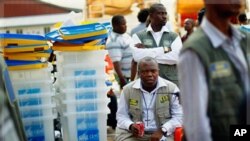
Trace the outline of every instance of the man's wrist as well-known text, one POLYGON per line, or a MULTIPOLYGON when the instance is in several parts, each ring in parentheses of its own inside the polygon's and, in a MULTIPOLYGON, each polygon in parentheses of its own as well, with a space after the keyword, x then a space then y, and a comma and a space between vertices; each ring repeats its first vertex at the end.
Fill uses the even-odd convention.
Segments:
POLYGON ((163 136, 167 137, 167 131, 163 126, 161 129, 163 136))

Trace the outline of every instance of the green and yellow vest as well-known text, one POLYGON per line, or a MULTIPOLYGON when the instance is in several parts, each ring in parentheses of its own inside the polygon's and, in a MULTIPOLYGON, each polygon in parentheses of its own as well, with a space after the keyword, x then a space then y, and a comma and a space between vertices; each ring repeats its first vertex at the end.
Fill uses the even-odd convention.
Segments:
MULTIPOLYGON (((210 119, 210 123, 212 134, 213 141, 229 141, 230 129, 230 125, 237 124, 246 124, 246 100, 242 83, 239 72, 237 70, 234 64, 232 63, 227 54, 222 48, 223 47, 214 48, 211 43, 209 39, 201 28, 198 28, 189 38, 184 44, 184 49, 183 47, 182 52, 188 50, 193 50, 199 57, 204 67, 205 72, 207 80, 208 87, 209 93, 207 114, 210 119)), ((244 54, 247 59, 249 68, 250 64, 250 36, 246 34, 246 38, 242 39, 240 44, 244 54)))
MULTIPOLYGON (((160 47, 167 47, 171 48, 171 45, 178 35, 176 33, 172 32, 164 32, 162 36, 158 47, 150 31, 147 32, 146 29, 140 32, 136 33, 139 38, 144 46, 147 48, 160 47)), ((159 70, 160 68, 159 75, 162 77, 176 84, 178 84, 177 67, 176 65, 159 64, 159 70)))
MULTIPOLYGON (((154 105, 155 111, 155 117, 157 126, 159 127, 169 120, 171 119, 170 105, 171 101, 171 97, 170 93, 174 93, 175 87, 176 87, 175 84, 172 83, 165 80, 164 81, 167 86, 161 87, 157 90, 155 102, 155 107, 154 105)), ((131 120, 135 122, 138 121, 142 121, 143 109, 142 105, 143 105, 142 97, 142 93, 140 89, 134 88, 133 87, 135 80, 124 87, 123 92, 125 96, 125 99, 128 104, 129 113, 131 120)))

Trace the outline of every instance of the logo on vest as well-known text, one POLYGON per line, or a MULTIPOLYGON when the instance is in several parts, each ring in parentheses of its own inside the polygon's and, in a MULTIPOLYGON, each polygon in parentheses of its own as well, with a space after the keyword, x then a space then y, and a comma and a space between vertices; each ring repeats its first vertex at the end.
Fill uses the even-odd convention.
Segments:
POLYGON ((133 99, 129 99, 129 105, 136 106, 138 106, 138 100, 133 99))
POLYGON ((163 42, 163 46, 167 46, 167 47, 171 45, 171 42, 168 40, 164 40, 163 42))
POLYGON ((218 78, 230 76, 232 73, 231 67, 229 63, 230 62, 224 61, 218 61, 220 62, 216 62, 211 64, 210 63, 209 70, 211 73, 213 79, 218 78))
POLYGON ((144 39, 143 42, 144 45, 147 46, 152 47, 153 45, 153 40, 149 39, 144 39))
POLYGON ((164 103, 168 101, 168 96, 160 96, 160 103, 164 103))

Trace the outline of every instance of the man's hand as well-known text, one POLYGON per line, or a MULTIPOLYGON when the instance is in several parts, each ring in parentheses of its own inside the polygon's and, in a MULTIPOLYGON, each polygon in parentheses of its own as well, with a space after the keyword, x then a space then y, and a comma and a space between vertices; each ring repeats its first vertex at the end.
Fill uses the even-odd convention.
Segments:
POLYGON ((163 134, 161 130, 162 129, 159 129, 151 135, 151 140, 149 141, 160 141, 161 137, 162 139, 163 134))
POLYGON ((140 127, 135 124, 131 124, 130 127, 130 131, 132 132, 133 136, 138 137, 139 137, 139 131, 140 129, 138 128, 140 127))
POLYGON ((143 44, 141 43, 137 43, 136 45, 135 43, 135 47, 140 48, 145 48, 143 44))

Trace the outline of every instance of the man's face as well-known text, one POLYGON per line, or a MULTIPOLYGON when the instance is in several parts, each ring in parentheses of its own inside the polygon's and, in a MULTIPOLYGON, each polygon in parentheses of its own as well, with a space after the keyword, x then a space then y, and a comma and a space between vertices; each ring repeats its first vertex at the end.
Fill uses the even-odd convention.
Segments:
POLYGON ((164 26, 166 24, 167 20, 167 13, 165 7, 161 6, 159 6, 159 7, 155 12, 151 13, 150 12, 150 16, 151 24, 164 26))
POLYGON ((155 86, 155 85, 157 82, 158 77, 159 73, 158 65, 154 62, 145 62, 141 63, 139 67, 140 67, 140 68, 139 72, 138 72, 141 79, 143 85, 147 87, 151 87, 155 86))
POLYGON ((245 0, 205 0, 206 4, 212 4, 214 10, 218 12, 217 13, 221 16, 220 17, 224 18, 223 17, 227 18, 228 17, 237 16, 241 11, 241 9, 245 3, 245 0))
POLYGON ((120 24, 116 26, 116 32, 121 34, 125 33, 127 29, 126 20, 124 19, 122 19, 120 24))
POLYGON ((193 29, 194 25, 191 20, 188 20, 188 19, 184 21, 184 29, 187 31, 189 31, 193 29))

